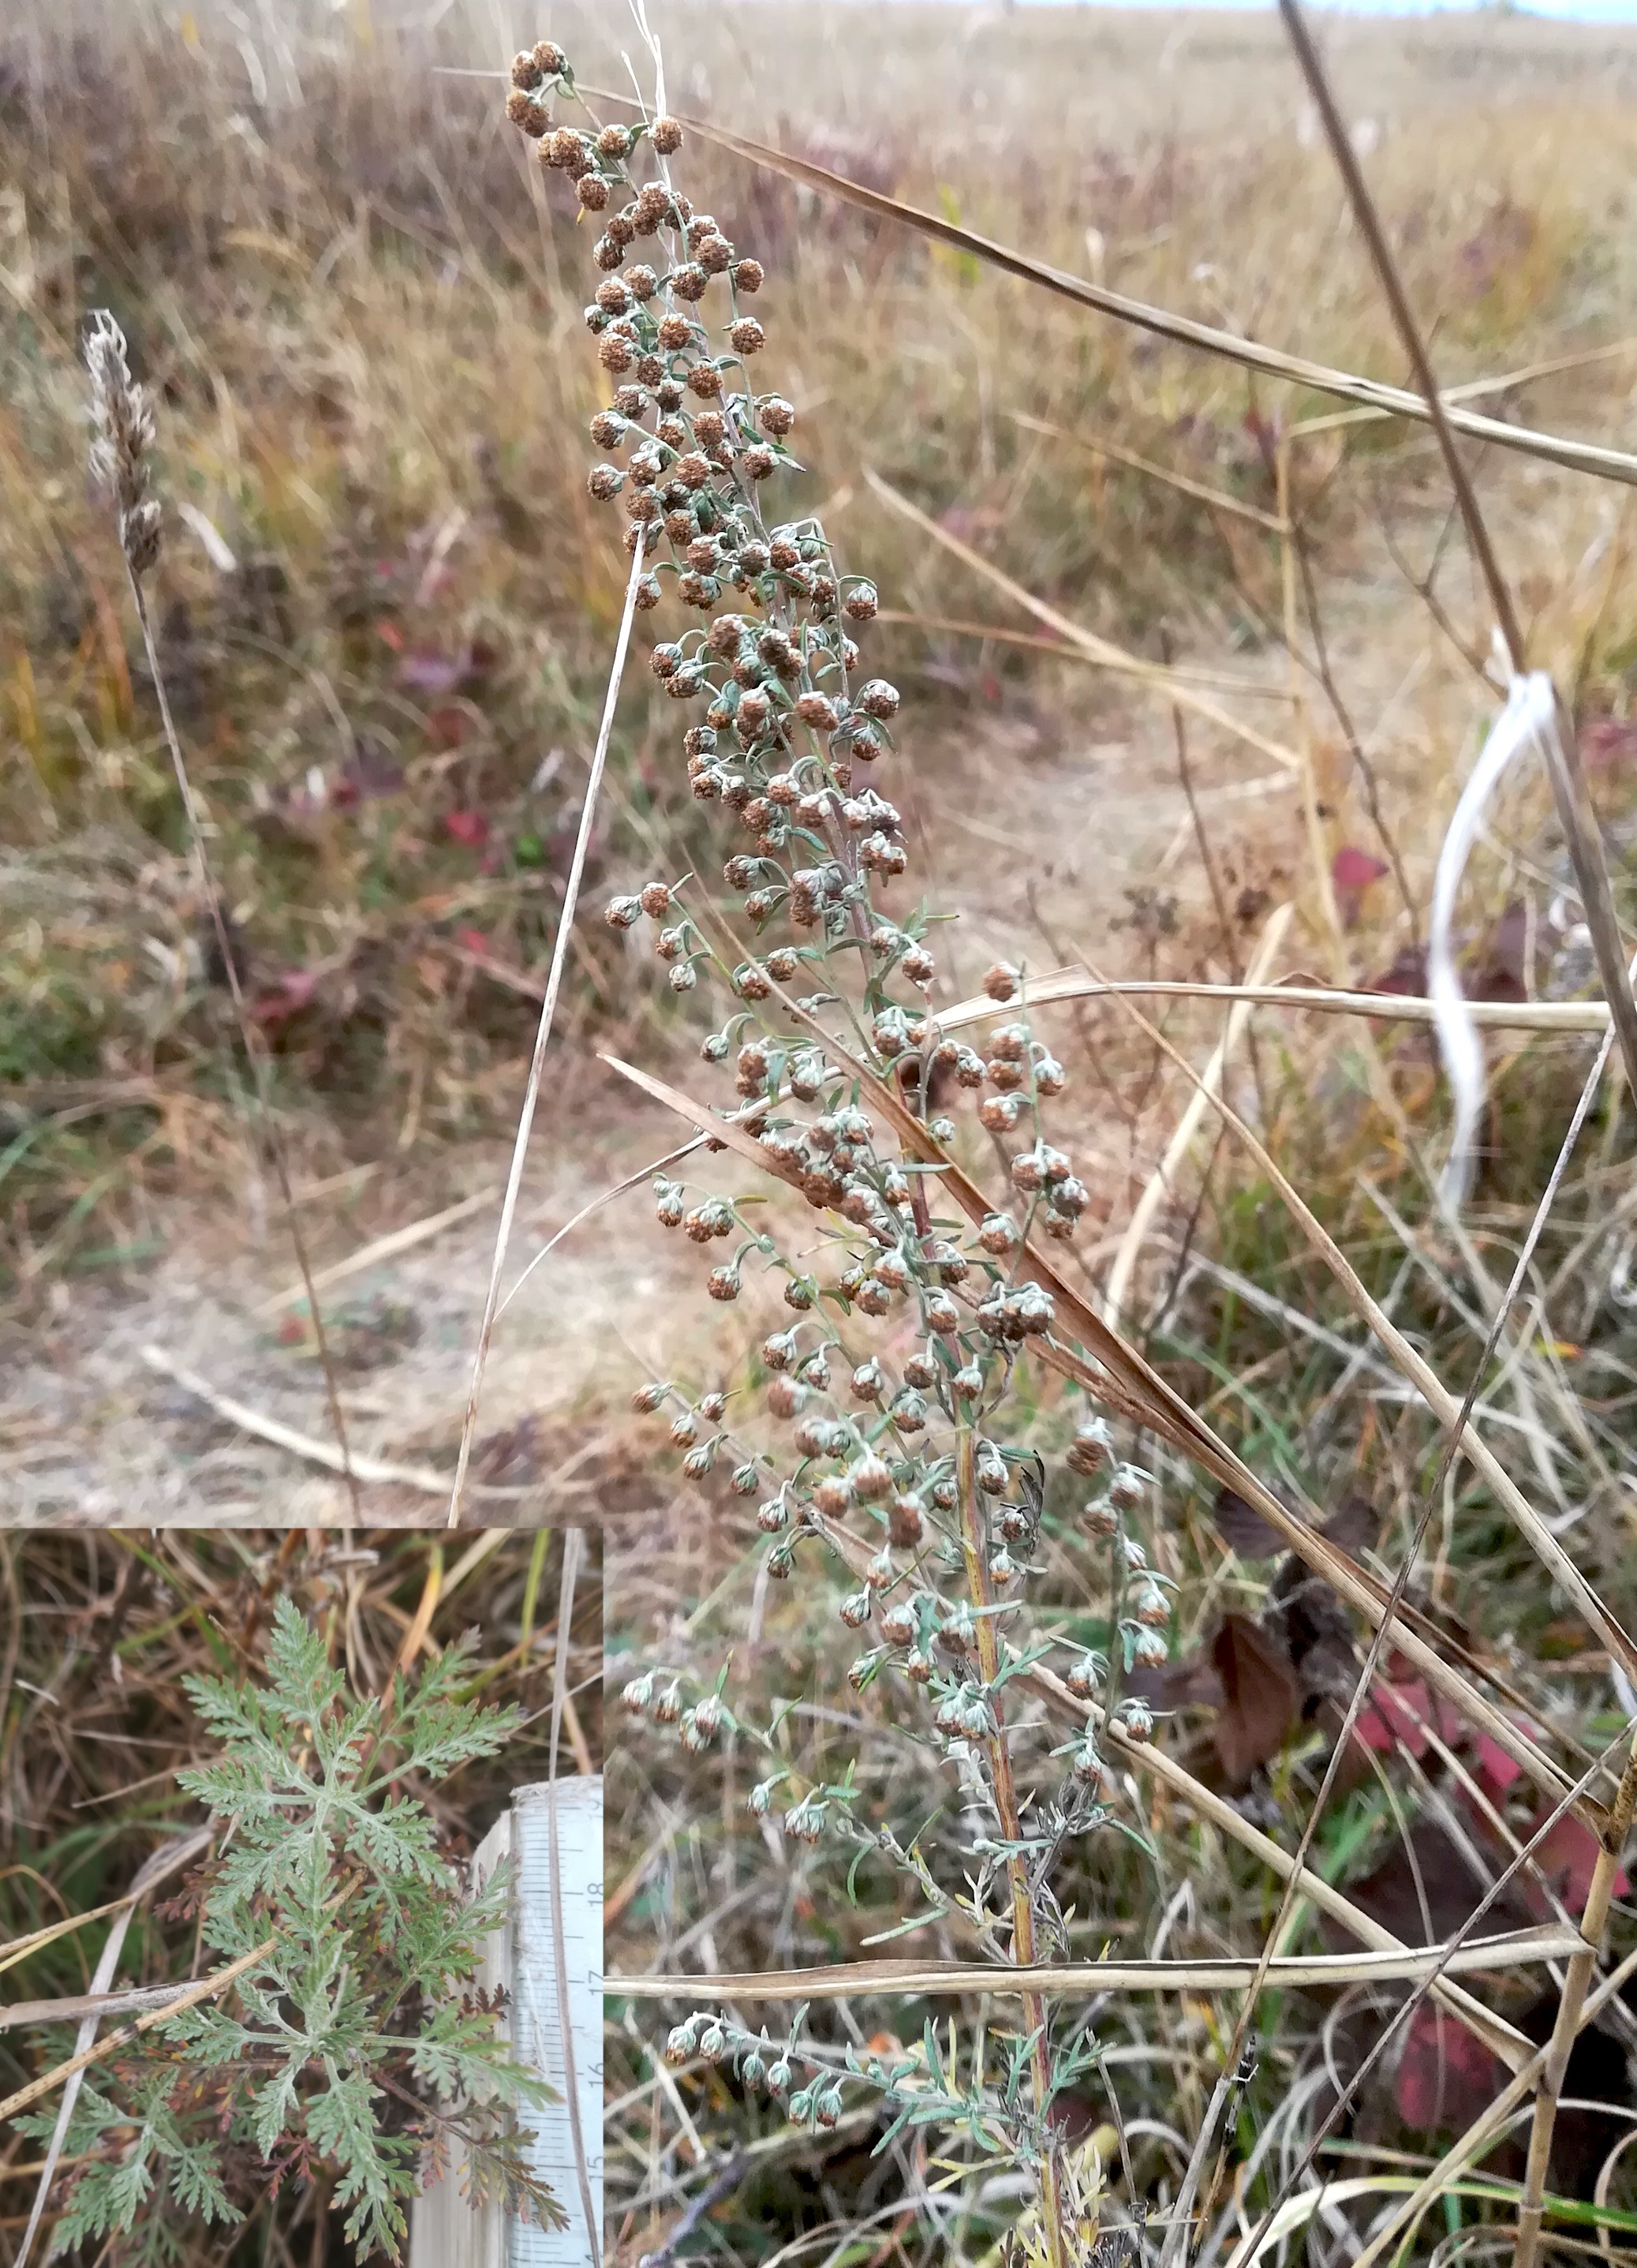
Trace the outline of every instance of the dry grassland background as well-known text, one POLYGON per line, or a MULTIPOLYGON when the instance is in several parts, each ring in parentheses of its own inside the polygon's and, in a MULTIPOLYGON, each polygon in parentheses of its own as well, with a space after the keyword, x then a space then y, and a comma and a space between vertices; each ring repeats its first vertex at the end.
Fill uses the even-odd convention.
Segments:
MULTIPOLYGON (((252 1138, 216 956, 206 943, 151 691, 125 618, 108 528, 86 490, 77 330, 106 303, 125 322, 159 414, 170 537, 155 598, 194 777, 211 814, 212 848, 275 1060, 280 1116, 319 1261, 481 1195, 495 1178, 518 1093, 615 612, 620 565, 584 494, 584 422, 598 378, 578 329, 583 246, 547 209, 471 71, 533 29, 476 5, 443 11, 435 30, 368 4, 23 13, 0 51, 0 1214, 5 1247, 0 1493, 16 1519, 325 1517, 334 1479, 235 1426, 146 1365, 143 1347, 302 1432, 323 1432, 311 1335, 295 1306, 279 1205, 252 1138)), ((1381 425, 1315 437, 1293 456, 1332 700, 1312 669, 1318 638, 1303 628, 1324 859, 1360 849, 1389 871, 1328 935, 1323 894, 1290 781, 1255 747, 1193 719, 1186 748, 1218 888, 1212 894, 1182 792, 1168 706, 1125 677, 930 623, 1040 631, 1012 601, 885 509, 863 483, 874 469, 1037 596, 1150 661, 1166 656, 1266 687, 1222 697, 1264 739, 1291 741, 1278 545, 1258 523, 1201 502, 1088 446, 1105 441, 1266 512, 1274 436, 1327 406, 1055 302, 708 151, 694 153, 701 191, 767 266, 782 380, 802 408, 804 496, 921 621, 885 629, 882 653, 911 693, 899 787, 960 921, 951 978, 1001 945, 1041 964, 1094 951, 1115 970, 1221 975, 1252 949, 1268 909, 1297 905, 1286 965, 1368 979, 1414 946, 1431 864, 1482 707, 1459 648, 1487 635, 1424 434, 1381 425), (1411 586, 1436 562, 1443 630, 1411 586)), ((1402 375, 1340 191, 1270 19, 907 8, 666 11, 673 98, 1122 290, 1349 368, 1402 375)), ((1521 19, 1334 26, 1332 60, 1448 383, 1493 376, 1617 342, 1629 322, 1631 89, 1637 41, 1521 19)), ((617 1350, 673 1300, 666 1260, 621 1211, 563 1248, 506 1318, 492 1372, 484 1472, 526 1511, 566 1456, 565 1489, 620 1480, 626 1460, 592 1436, 639 1366, 617 1350)), ((1624 491, 1494 453, 1479 465, 1486 499, 1541 653, 1603 726, 1603 800, 1618 833, 1629 810, 1624 491)), ((482 1204, 400 1262, 363 1270, 336 1287, 332 1314, 361 1444, 400 1464, 447 1455, 491 1242, 482 1204)), ((592 1038, 662 1056, 686 1037, 656 973, 588 924, 529 1193, 523 1249, 658 1145, 591 1057, 592 1038)), ((641 679, 627 690, 594 879, 609 886, 696 833, 641 679)), ((1390 1130, 1347 1067, 1357 1034, 1271 1027, 1265 1049, 1298 1066, 1291 1138, 1375 1155, 1390 1130)), ((1623 354, 1498 397, 1510 414, 1597 437, 1624 431, 1633 364, 1623 354)), ((1117 1233, 1178 1105, 1164 1076, 1097 1133, 1109 1227, 1117 1233)), ((1536 800, 1481 861, 1475 929, 1522 895, 1545 913, 1553 856, 1535 841, 1536 800)), ((584 75, 620 77, 613 11, 568 11, 584 75)), ((1502 1106, 1516 1101, 1527 1149, 1538 1066, 1548 1090, 1571 1055, 1537 1048, 1502 1106)), ((380 1488, 380 1518, 427 1516, 429 1497, 380 1488)), ((1394 1076, 1419 1108, 1435 1108, 1418 1052, 1394 1076)))

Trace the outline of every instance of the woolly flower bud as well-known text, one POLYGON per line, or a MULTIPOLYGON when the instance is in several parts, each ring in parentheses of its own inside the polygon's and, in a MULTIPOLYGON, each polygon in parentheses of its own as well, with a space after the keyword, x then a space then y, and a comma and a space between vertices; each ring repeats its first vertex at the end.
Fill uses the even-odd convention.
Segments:
POLYGON ((839 1616, 848 1628, 857 1629, 869 1620, 872 1607, 872 1594, 867 1586, 844 1599, 838 1609, 839 1616))
POLYGON ((1134 1666, 1148 1668, 1160 1668, 1165 1666, 1169 1659, 1169 1650, 1164 1636, 1156 1629, 1140 1627, 1131 1636, 1129 1646, 1130 1657, 1134 1666))
POLYGON ((673 2028, 668 2035, 664 2052, 664 2059, 670 2066, 679 2066, 689 2060, 697 2050, 698 2030, 692 2020, 673 2028))
POLYGON ((666 1690, 657 1696, 651 1705, 651 1714, 656 1722, 661 1724, 673 1724, 679 1720, 682 1709, 680 1686, 674 1681, 666 1690))
POLYGON ((1075 1778, 1083 1784, 1094 1784, 1101 1778, 1103 1771, 1102 1758, 1089 1734, 1074 1749, 1071 1756, 1071 1770, 1075 1778))
POLYGON ((882 1637, 890 1644, 906 1646, 912 1645, 918 1635, 919 1617, 914 1600, 899 1600, 886 1609, 880 1617, 879 1626, 882 1637))
POLYGON ((782 397, 774 394, 765 398, 758 406, 758 419, 764 431, 777 437, 788 435, 794 426, 796 414, 794 406, 782 397))
POLYGON ((1017 1224, 1009 1214, 992 1212, 985 1217, 980 1230, 979 1241, 985 1251, 995 1256, 1003 1256, 1016 1248, 1021 1241, 1021 1233, 1017 1224))
POLYGON ((888 1533, 891 1544, 901 1550, 913 1550, 920 1543, 923 1533, 924 1513, 921 1500, 912 1493, 900 1492, 892 1498, 888 1515, 888 1533))
POLYGON ((537 140, 545 135, 550 125, 549 113, 526 92, 514 86, 508 96, 505 107, 508 119, 526 135, 537 140))
POLYGON ((1145 1702, 1136 1698, 1128 1698, 1121 1703, 1118 1719, 1129 1739, 1139 1743, 1147 1742, 1152 1735, 1154 1722, 1152 1712, 1145 1702))
POLYGON ((989 998, 999 1002, 1010 1001, 1017 992, 1019 978, 1017 970, 1009 963, 996 962, 987 970, 982 980, 982 989, 989 998))
POLYGON ((1067 1690, 1077 1699, 1085 1700, 1092 1698, 1099 1690, 1101 1680, 1097 1658, 1089 1654, 1080 1657, 1066 1672, 1064 1681, 1067 1690))
POLYGON ((1105 1468, 1112 1453, 1112 1436, 1105 1419, 1095 1415, 1079 1426, 1067 1454, 1067 1462, 1071 1470, 1084 1476, 1095 1476, 1105 1468))
POLYGON ((1082 1517, 1089 1534, 1109 1538, 1118 1533, 1119 1526, 1118 1513, 1111 1503, 1106 1498, 1088 1503, 1083 1508, 1082 1517))
POLYGON ((892 1489, 892 1476, 891 1469, 885 1460, 872 1451, 868 1452, 852 1465, 849 1476, 854 1494, 861 1501, 877 1500, 890 1494, 892 1489))
POLYGON ((844 1476, 832 1475, 820 1479, 813 1491, 813 1502, 819 1512, 828 1517, 838 1518, 843 1516, 851 1506, 853 1497, 850 1482, 844 1476))
POLYGON ((722 1266, 712 1270, 707 1278, 706 1286, 708 1296, 714 1300, 725 1303, 736 1300, 740 1294, 741 1285, 737 1271, 730 1267, 722 1266))
POLYGON ((752 258, 744 258, 735 263, 731 272, 733 284, 737 291, 752 295, 760 289, 764 280, 764 271, 760 263, 752 258))
POLYGON ((656 151, 662 156, 672 156, 681 148, 684 139, 683 129, 675 118, 666 114, 655 118, 650 129, 650 138, 656 151))
POLYGON ((729 330, 729 339, 736 352, 742 356, 748 356, 760 351, 765 344, 765 332, 760 323, 753 318, 745 317, 734 322, 729 330))
POLYGON ((545 76, 556 77, 567 75, 569 68, 567 56, 560 46, 549 40, 543 39, 536 42, 532 52, 533 61, 545 76))
POLYGON ((639 1717, 646 1712, 653 1698, 655 1682, 652 1671, 626 1683, 621 1691, 620 1702, 628 1714, 639 1717))
POLYGON ((1168 1602, 1158 1586, 1150 1582, 1145 1585, 1136 1597, 1134 1610, 1135 1619, 1146 1627, 1162 1629, 1169 1625, 1171 1612, 1168 1602))
POLYGON ((778 1783, 776 1779, 769 1779, 754 1785, 747 1798, 747 1808, 754 1817, 764 1818, 768 1815, 778 1783))
POLYGON ((663 1382, 655 1381, 644 1384, 635 1391, 632 1397, 632 1408, 640 1414, 652 1414, 663 1405, 668 1388, 663 1382))
POLYGON ((889 719, 896 714, 900 704, 900 697, 896 688, 885 680, 871 680, 861 688, 856 697, 856 704, 865 714, 881 720, 889 719))
POLYGON ((1153 1477, 1141 1469, 1128 1463, 1120 1465, 1109 1482, 1109 1498, 1115 1506, 1122 1510, 1134 1509, 1141 1504, 1153 1477))

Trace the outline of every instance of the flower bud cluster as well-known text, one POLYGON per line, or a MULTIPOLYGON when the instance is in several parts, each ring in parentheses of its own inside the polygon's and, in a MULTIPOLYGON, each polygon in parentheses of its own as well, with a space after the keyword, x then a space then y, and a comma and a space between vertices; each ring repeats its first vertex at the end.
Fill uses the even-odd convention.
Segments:
MULTIPOLYGON (((712 1255, 705 1288, 723 1304, 740 1299, 752 1260, 778 1285, 786 1316, 762 1336, 745 1395, 773 1450, 726 1426, 726 1398, 657 1381, 639 1389, 637 1408, 665 1418, 688 1476, 752 1500, 769 1577, 791 1577, 798 1557, 827 1552, 847 1569, 835 1612, 863 1646, 848 1675, 859 1692, 886 1671, 927 1696, 919 1736, 987 1792, 955 1870, 966 1893, 935 1878, 921 1853, 852 1820, 849 1786, 807 1787, 774 1809, 786 1770, 752 1788, 751 1814, 799 1845, 863 1840, 932 1905, 991 1930, 988 1883, 1007 1874, 1006 1911, 1033 1897, 999 1822, 1014 1818, 1007 1683, 1021 1651, 1010 1633, 1045 1556, 1046 1472, 1007 1436, 1018 1367, 1060 1328, 1039 1241, 1073 1238, 1092 1202, 1072 1158, 1049 1138, 1043 1108, 1065 1090, 1065 1067, 1032 1030, 1024 972, 998 961, 980 980, 992 1010, 965 1038, 938 1026, 933 916, 891 902, 909 865, 907 822, 892 792, 897 688, 867 671, 858 642, 881 610, 875 585, 845 571, 821 522, 775 508, 797 412, 751 377, 767 335, 746 306, 764 274, 672 183, 668 161, 683 140, 674 121, 581 129, 560 116, 575 87, 566 57, 543 41, 514 64, 508 114, 598 224, 598 284, 584 316, 609 392, 591 423, 591 496, 623 516, 644 612, 672 598, 690 624, 652 645, 654 681, 685 712, 682 747, 689 792, 730 829, 722 871, 741 942, 724 953, 718 912, 691 881, 651 877, 606 906, 611 928, 646 937, 679 994, 713 980, 726 1010, 700 1053, 734 1082, 725 1122, 816 1219, 789 1255, 734 1201, 664 1172, 653 1182, 656 1219, 712 1255), (1005 1187, 975 1226, 951 1219, 936 1149, 908 1137, 898 1104, 947 1148, 961 1097, 1004 1162, 1005 1187)), ((1129 1667, 1164 1659, 1170 1603, 1129 1531, 1149 1477, 1119 1461, 1107 1421, 1090 1417, 1068 1447, 1068 1470, 1100 1484, 1084 1526, 1110 1539, 1114 1587, 1108 1643, 1129 1667)), ((843 2098, 829 2072, 797 2082, 798 2055, 698 2014, 671 2033, 668 2059, 732 2064, 802 2123, 833 2125, 843 2098)), ((624 1708, 698 1752, 731 1722, 717 1694, 686 1705, 680 1678, 656 1668, 627 1683, 624 1708)), ((1088 1729, 1062 1749, 1063 1817, 1098 1820, 1118 1792, 1088 1729)), ((1063 1683, 1084 1703, 1119 1685, 1100 1656, 1068 1646, 1063 1683)), ((1046 2132, 1045 2101, 1006 2114, 1021 2154, 1046 2132)), ((1137 1741, 1153 1728, 1144 1705, 1123 1701, 1115 1719, 1137 1741)))

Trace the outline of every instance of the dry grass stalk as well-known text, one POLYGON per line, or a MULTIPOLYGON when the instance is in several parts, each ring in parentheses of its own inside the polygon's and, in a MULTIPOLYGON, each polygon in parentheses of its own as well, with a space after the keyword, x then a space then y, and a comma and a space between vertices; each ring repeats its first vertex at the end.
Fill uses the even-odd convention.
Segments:
POLYGON ((204 898, 255 1094, 258 1130, 275 1175, 293 1251, 306 1293, 342 1476, 356 1519, 363 1517, 336 1373, 314 1288, 305 1233, 298 1219, 286 1153, 273 1108, 266 1051, 248 1012, 237 954, 205 844, 205 832, 176 726, 143 583, 159 557, 162 529, 161 504, 150 493, 150 454, 156 437, 153 416, 143 389, 130 375, 125 335, 106 310, 93 315, 84 350, 98 434, 90 467, 114 502, 122 559, 159 711, 164 736, 186 820, 201 892, 204 898))
POLYGON ((485 1368, 501 1298, 502 1277, 522 1184, 523 1174, 596 814, 617 703, 643 570, 642 531, 634 550, 598 730, 585 791, 513 1148, 474 1356, 472 1378, 446 1520, 451 1528, 458 1524, 475 1431, 485 1368))
MULTIPOLYGON (((1116 293, 1017 253, 961 226, 749 136, 679 114, 679 123, 730 152, 874 216, 899 222, 932 239, 1118 321, 1237 364, 1245 368, 1359 403, 1375 413, 1435 423, 1425 395, 1326 367, 1116 293)), ((1462 435, 1624 484, 1637 484, 1637 458, 1619 450, 1549 435, 1477 415, 1441 396, 1448 424, 1462 435)), ((635 109, 632 97, 613 91, 588 89, 601 99, 635 109)))

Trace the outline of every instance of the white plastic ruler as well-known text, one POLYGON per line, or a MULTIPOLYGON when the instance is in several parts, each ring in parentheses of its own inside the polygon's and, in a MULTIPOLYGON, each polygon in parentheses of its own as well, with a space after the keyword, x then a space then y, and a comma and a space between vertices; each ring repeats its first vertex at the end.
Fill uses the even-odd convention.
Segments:
POLYGON ((510 1920, 488 1940, 477 1981, 488 1989, 503 1985, 510 1998, 509 2029, 516 2053, 548 2080, 562 2101, 525 2114, 531 2169, 547 2183, 569 2218, 567 2229, 552 2230, 492 2207, 475 2212, 461 2194, 460 2166, 416 2200, 411 2231, 411 2268, 601 2268, 603 2199, 603 1790, 600 1774, 557 1780, 555 1803, 566 2007, 562 2006, 552 1891, 550 1785, 541 1784, 516 1790, 511 1808, 486 1837, 471 1865, 474 1883, 485 1882, 502 1861, 510 1861, 510 1920), (569 2054, 591 2200, 589 2227, 568 2099, 569 2054))
POLYGON ((556 1781, 555 1807, 562 1933, 561 1973, 554 1926, 551 1857, 551 1787, 539 1785, 518 1791, 510 1816, 513 1862, 512 2039, 518 2056, 540 2072, 564 2100, 530 2114, 535 2134, 532 2169, 547 2183, 569 2215, 569 2228, 556 2232, 521 2220, 512 2224, 508 2268, 594 2268, 601 2255, 603 2199, 603 1808, 601 1776, 595 1775, 556 1781), (592 2228, 588 2229, 569 2093, 565 2030, 571 2052, 579 2129, 591 2192, 592 2228), (560 1973, 567 1978, 567 2010, 559 2006, 560 1973))

